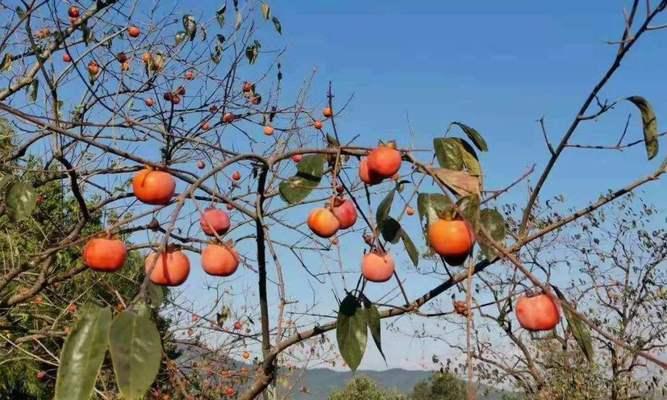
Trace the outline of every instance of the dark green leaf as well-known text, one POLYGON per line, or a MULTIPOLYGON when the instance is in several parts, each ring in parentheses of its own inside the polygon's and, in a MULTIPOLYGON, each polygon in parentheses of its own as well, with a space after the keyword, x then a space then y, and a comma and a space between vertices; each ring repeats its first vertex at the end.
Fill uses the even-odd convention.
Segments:
POLYGON ((3 58, 1 63, 0 64, 0 68, 3 72, 7 72, 11 70, 13 61, 12 60, 12 55, 8 53, 6 53, 3 58))
POLYGON ((279 190, 281 197, 290 204, 294 204, 300 202, 306 198, 319 184, 324 171, 324 164, 326 160, 323 155, 318 154, 305 156, 297 165, 297 174, 287 180, 280 183, 279 190))
POLYGON ((256 45, 250 45, 246 47, 246 49, 245 54, 250 64, 254 64, 256 62, 259 52, 259 50, 256 45))
POLYGON ((439 163, 442 168, 459 171, 463 169, 462 149, 460 143, 454 138, 435 138, 433 141, 434 150, 439 163))
POLYGON ((458 208, 463 218, 470 223, 472 227, 474 232, 478 231, 479 222, 480 218, 480 200, 479 196, 475 195, 471 195, 469 196, 463 197, 457 202, 458 208))
POLYGON ((37 195, 35 191, 31 185, 20 181, 17 181, 8 187, 5 197, 5 201, 8 215, 11 220, 16 221, 23 219, 31 215, 36 205, 37 195))
POLYGON ((648 159, 651 160, 657 155, 659 147, 658 136, 658 128, 656 116, 650 104, 647 100, 639 96, 634 96, 626 98, 638 107, 641 113, 645 146, 648 159))
POLYGON ((339 351, 344 360, 353 372, 359 365, 365 352, 367 341, 367 314, 358 301, 353 295, 349 294, 341 302, 336 324, 336 334, 339 351))
POLYGON ((277 17, 273 16, 272 19, 272 21, 276 30, 279 34, 282 34, 282 27, 281 23, 277 17))
POLYGON ((390 212, 395 193, 395 190, 391 190, 380 203, 376 211, 376 221, 379 228, 381 229, 384 222, 388 217, 390 212))
MULTIPOLYGON (((495 209, 484 209, 480 211, 480 225, 491 237, 495 242, 502 242, 506 234, 505 222, 501 214, 495 209)), ((496 251, 491 247, 483 243, 480 243, 480 247, 485 257, 490 260, 496 256, 496 251)))
POLYGON ((143 305, 138 311, 127 310, 119 314, 112 323, 110 333, 110 349, 112 362, 117 383, 122 396, 128 399, 141 399, 154 381, 159 369, 162 352, 160 333, 143 305))
POLYGON ((225 17, 226 7, 227 7, 225 3, 221 8, 216 11, 216 18, 221 28, 224 26, 225 17))
POLYGON ((366 307, 368 326, 375 344, 380 353, 386 362, 386 357, 382 349, 381 340, 381 321, 380 314, 376 306, 372 303, 366 307))
POLYGON ((264 2, 261 6, 261 12, 264 19, 269 20, 271 15, 271 10, 269 4, 265 3, 264 2))
POLYGON ((111 313, 109 309, 88 305, 82 308, 80 318, 65 341, 60 357, 60 366, 58 370, 54 400, 90 400, 98 373, 103 361, 108 346, 109 330, 111 322, 111 313))
POLYGON ((197 31, 197 24, 196 19, 191 15, 187 14, 182 17, 182 21, 183 27, 188 36, 189 34, 190 41, 193 41, 195 39, 197 31))
POLYGON ((417 267, 419 262, 419 254, 416 247, 406 231, 403 229, 401 229, 400 235, 406 250, 411 260, 415 267, 417 267))
POLYGON ((387 217, 382 223, 380 226, 381 233, 384 239, 394 244, 400 240, 402 230, 401 226, 399 222, 393 218, 387 217))
POLYGON ((38 79, 34 79, 29 86, 29 97, 30 101, 34 103, 37 99, 39 87, 39 81, 38 79))
POLYGON ((480 151, 488 151, 488 147, 487 144, 479 132, 473 128, 464 124, 460 122, 452 122, 452 125, 455 125, 462 129, 464 132, 480 151))
POLYGON ((461 145, 461 150, 462 160, 465 167, 468 172, 473 175, 480 176, 482 175, 482 169, 475 150, 465 139, 459 138, 453 138, 461 145))

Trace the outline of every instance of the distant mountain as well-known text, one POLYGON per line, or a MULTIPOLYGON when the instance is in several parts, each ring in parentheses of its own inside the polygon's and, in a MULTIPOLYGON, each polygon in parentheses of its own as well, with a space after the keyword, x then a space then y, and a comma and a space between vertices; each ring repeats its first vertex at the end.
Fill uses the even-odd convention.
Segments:
MULTIPOLYGON (((295 378, 299 380, 289 398, 296 400, 326 400, 329 394, 346 386, 349 381, 355 377, 365 376, 377 382, 379 386, 388 389, 393 389, 406 394, 411 392, 413 387, 419 382, 428 379, 434 372, 399 369, 390 369, 382 371, 357 371, 354 375, 349 371, 338 371, 327 369, 318 368, 295 372, 295 378)), ((478 400, 500 400, 505 392, 482 385, 478 390, 478 400)))

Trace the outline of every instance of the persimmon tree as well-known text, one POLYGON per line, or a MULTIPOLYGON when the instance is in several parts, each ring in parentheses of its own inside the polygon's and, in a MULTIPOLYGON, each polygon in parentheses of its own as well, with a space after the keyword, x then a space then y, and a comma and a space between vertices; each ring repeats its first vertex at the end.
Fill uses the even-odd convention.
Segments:
MULTIPOLYGON (((346 103, 334 96, 333 84, 314 106, 308 98, 309 79, 293 100, 286 99, 280 37, 284 27, 270 4, 232 0, 198 14, 183 14, 170 5, 111 0, 68 4, 49 0, 26 2, 0 1, 4 25, 0 42, 1 66, 0 113, 18 134, 11 137, 13 150, 3 163, 3 214, 15 223, 35 223, 40 187, 57 182, 75 207, 57 234, 36 248, 26 248, 15 262, 5 264, 0 282, 0 309, 13 310, 62 281, 88 275, 100 280, 107 274, 124 274, 128 257, 146 257, 142 279, 121 311, 99 302, 82 307, 56 361, 59 366, 55 398, 88 398, 94 390, 100 397, 142 398, 161 369, 167 372, 176 395, 183 398, 276 397, 276 384, 296 364, 327 357, 331 346, 325 333, 335 330, 338 350, 350 369, 358 368, 370 338, 382 352, 382 319, 423 314, 422 307, 459 284, 467 294, 455 308, 466 317, 468 396, 474 398, 474 335, 473 285, 502 261, 566 316, 567 328, 587 358, 592 356, 591 333, 663 369, 667 363, 592 320, 549 275, 529 268, 524 260, 531 246, 632 191, 657 180, 667 171, 665 160, 650 174, 592 199, 590 205, 539 223, 539 198, 562 154, 568 150, 578 127, 624 106, 637 108, 642 120, 643 139, 629 144, 624 133, 615 148, 643 145, 650 161, 658 155, 660 135, 652 105, 643 97, 623 93, 620 101, 603 100, 605 86, 638 41, 661 28, 659 20, 667 2, 642 4, 635 0, 626 18, 613 62, 588 95, 555 146, 544 131, 549 158, 514 222, 500 213, 503 195, 534 174, 532 170, 506 182, 486 182, 479 154, 493 150, 471 121, 450 123, 445 135, 435 137, 427 155, 406 146, 399 138, 372 146, 357 146, 357 138, 344 136, 335 125, 343 117, 346 103), (174 318, 177 326, 162 335, 156 325, 157 288, 188 283, 199 261, 210 276, 211 305, 199 311, 177 290, 159 311, 174 318), (446 275, 423 293, 409 293, 400 274, 426 262, 446 275), (166 342, 197 347, 209 358, 223 358, 231 368, 219 372, 215 364, 201 360, 185 365, 164 352, 166 342), (286 263, 302 267, 316 299, 291 290, 286 263), (241 274, 253 276, 254 288, 245 290, 244 303, 230 303, 226 285, 241 274), (333 288, 339 307, 336 315, 322 315, 316 306, 325 289, 333 288), (98 372, 109 350, 116 387, 101 386, 98 372), (244 371, 233 371, 233 358, 251 359, 245 345, 258 342, 259 352, 244 371), (340 250, 350 240, 368 247, 352 259, 340 250), (385 284, 390 301, 371 298, 368 287, 385 284), (414 214, 416 205, 422 229, 411 232, 404 220, 414 214), (81 254, 79 261, 62 266, 56 261, 65 253, 81 254), (339 270, 328 269, 327 257, 334 258, 339 270), (430 247, 427 255, 417 249, 420 242, 430 247), (396 262, 402 253, 413 266, 396 262), (349 264, 359 264, 360 270, 345 271, 349 264)), ((506 294, 514 302, 515 291, 506 294)))

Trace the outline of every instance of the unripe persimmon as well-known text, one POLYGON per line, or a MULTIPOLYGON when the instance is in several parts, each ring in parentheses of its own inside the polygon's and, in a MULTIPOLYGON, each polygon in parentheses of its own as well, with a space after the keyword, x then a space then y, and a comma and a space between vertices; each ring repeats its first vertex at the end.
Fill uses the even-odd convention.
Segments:
POLYGON ((203 232, 209 236, 213 236, 214 234, 221 235, 225 234, 230 229, 230 219, 227 213, 221 210, 214 208, 210 208, 205 210, 200 219, 200 225, 203 232))
POLYGON ((331 108, 332 107, 325 107, 322 113, 325 118, 329 118, 333 116, 333 112, 331 108))
POLYGON ((357 212, 356 208, 354 204, 351 200, 344 200, 340 201, 336 200, 334 202, 333 212, 340 224, 339 229, 346 229, 352 226, 356 223, 357 219, 357 212))
POLYGON ((521 326, 525 329, 531 331, 548 331, 554 329, 560 320, 560 311, 558 306, 552 297, 547 294, 540 294, 533 296, 521 296, 518 300, 515 306, 515 310, 516 316, 521 326))
POLYGON ((471 252, 474 245, 475 239, 474 233, 467 222, 460 220, 447 220, 441 219, 429 225, 428 230, 428 240, 430 245, 436 253, 444 257, 445 261, 451 265, 461 265, 471 252))
POLYGON ((127 250, 125 245, 120 239, 104 238, 95 238, 88 241, 84 247, 82 255, 83 263, 88 267, 96 271, 105 272, 114 272, 122 268, 127 258, 127 250))
POLYGON ((201 254, 202 258, 202 266, 205 272, 210 275, 225 277, 232 275, 238 268, 240 260, 239 255, 233 247, 223 245, 209 244, 204 249, 201 254))
POLYGON ((317 208, 311 211, 307 219, 307 224, 314 233, 320 237, 324 238, 328 238, 334 235, 340 227, 340 222, 330 210, 326 208, 317 208))
POLYGON ((178 286, 187 280, 190 270, 190 263, 186 255, 179 250, 173 249, 169 249, 163 253, 151 253, 145 260, 145 271, 149 276, 150 281, 157 285, 164 286, 178 286))
POLYGON ((174 194, 176 185, 173 177, 167 172, 145 168, 137 173, 134 177, 132 183, 134 193, 137 198, 144 203, 154 205, 163 205, 168 203, 174 194))
POLYGON ((401 155, 399 151, 388 146, 380 146, 369 153, 367 160, 369 171, 380 177, 385 178, 391 177, 399 171, 401 164, 401 155))
POLYGON ((368 280, 372 282, 387 282, 392 276, 395 269, 395 264, 393 258, 387 253, 383 254, 376 252, 372 252, 365 255, 362 260, 362 275, 368 280))
POLYGON ((133 38, 137 38, 140 34, 141 32, 140 28, 139 28, 135 26, 130 26, 127 31, 129 36, 133 38))
POLYGON ((374 172, 369 169, 368 164, 368 159, 364 158, 360 160, 359 169, 359 176, 362 181, 368 185, 373 185, 377 184, 381 182, 383 178, 374 172))

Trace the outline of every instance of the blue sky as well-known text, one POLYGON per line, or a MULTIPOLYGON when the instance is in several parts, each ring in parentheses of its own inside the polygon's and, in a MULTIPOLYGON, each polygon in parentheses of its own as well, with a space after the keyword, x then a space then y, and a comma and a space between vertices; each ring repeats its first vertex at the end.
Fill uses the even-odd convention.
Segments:
MULTIPOLYGON (((316 108, 324 105, 327 82, 333 81, 338 102, 354 96, 352 102, 338 120, 345 139, 360 134, 357 144, 372 145, 379 139, 396 139, 403 147, 430 148, 433 137, 442 135, 450 121, 462 121, 478 129, 485 137, 491 150, 481 156, 487 189, 500 188, 515 179, 535 163, 539 173, 549 156, 536 121, 543 115, 553 142, 559 140, 584 98, 614 58, 616 48, 604 43, 621 37, 623 1, 569 1, 551 2, 517 1, 508 2, 488 1, 447 2, 439 1, 335 1, 278 0, 271 3, 274 14, 280 17, 284 33, 279 46, 288 49, 282 60, 287 94, 293 95, 313 69, 317 71, 310 99, 316 108), (411 126, 414 136, 407 135, 411 126)), ((544 193, 546 197, 564 192, 568 207, 580 207, 609 188, 619 187, 656 168, 659 161, 647 162, 642 146, 620 153, 570 150, 561 158, 544 193)), ((664 91, 664 56, 667 45, 667 34, 657 31, 646 36, 632 52, 602 96, 613 99, 639 94, 650 100, 659 116, 667 109, 667 96, 664 91)), ((621 103, 614 112, 595 122, 585 123, 575 136, 573 143, 610 144, 617 140, 629 111, 634 113, 628 138, 641 138, 640 118, 631 104, 621 103)), ((387 331, 384 339, 390 367, 420 368, 427 365, 432 353, 446 355, 449 351, 441 344, 413 341, 387 331)), ((406 290, 414 297, 434 285, 434 277, 422 277, 411 271, 405 255, 399 255, 402 270, 411 278, 406 290)), ((292 294, 309 297, 311 288, 303 282, 301 269, 290 260, 285 274, 292 294)), ((354 268, 361 253, 358 238, 342 238, 349 245, 343 255, 349 268, 354 268)), ((361 368, 386 368, 371 344, 361 368)), ((316 288, 324 312, 330 311, 334 299, 328 286, 316 288)), ((503 198, 502 202, 526 201, 525 183, 503 198)), ((664 183, 655 183, 646 190, 646 195, 655 201, 665 196, 664 183)), ((216 9, 222 2, 202 1, 201 8, 181 10, 195 14, 216 9)), ((254 285, 255 276, 245 269, 237 287, 254 285)), ((201 289, 202 274, 196 267, 188 287, 201 289)), ((401 321, 401 329, 408 331, 424 321, 401 321)), ((197 290, 196 300, 203 302, 208 298, 207 292, 197 290)), ((418 227, 414 220, 408 224, 416 234, 418 227)), ((275 40, 275 35, 263 34, 267 42, 275 40)), ((383 291, 373 287, 369 292, 379 295, 383 291)))

